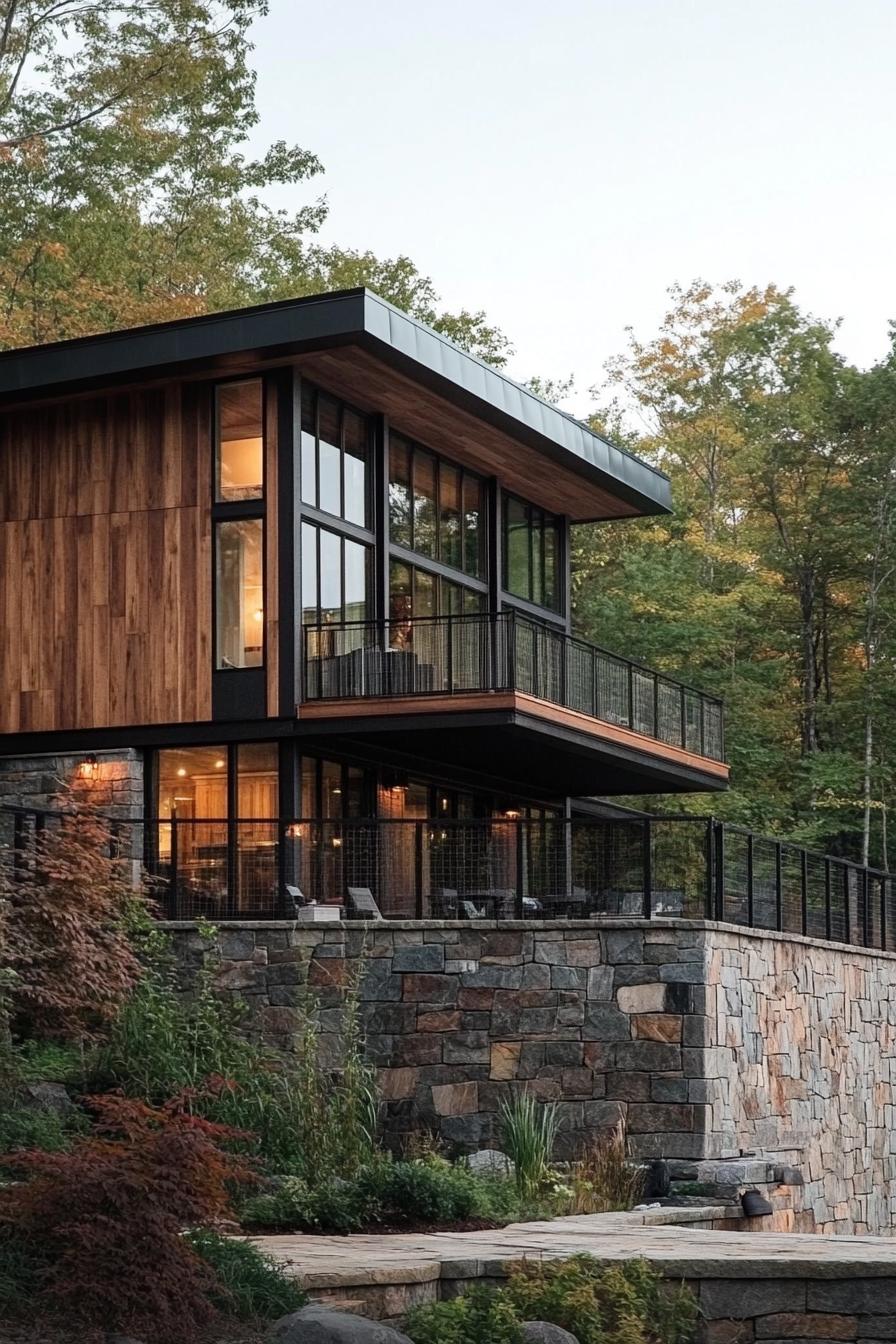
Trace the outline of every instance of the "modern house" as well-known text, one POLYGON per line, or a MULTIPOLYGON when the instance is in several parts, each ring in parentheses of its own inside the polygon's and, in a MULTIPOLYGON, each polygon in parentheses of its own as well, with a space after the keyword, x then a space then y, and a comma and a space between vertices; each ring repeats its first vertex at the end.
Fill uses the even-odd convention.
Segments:
POLYGON ((666 477, 366 290, 353 290, 0 354, 0 801, 33 802, 35 770, 105 797, 104 780, 125 781, 127 805, 142 810, 147 859, 167 882, 173 914, 280 915, 291 899, 344 902, 349 885, 369 888, 385 914, 509 914, 525 908, 584 912, 628 900, 624 854, 592 851, 574 819, 595 814, 588 796, 724 789, 726 783, 721 706, 716 699, 572 636, 569 585, 570 526, 668 512, 666 477))

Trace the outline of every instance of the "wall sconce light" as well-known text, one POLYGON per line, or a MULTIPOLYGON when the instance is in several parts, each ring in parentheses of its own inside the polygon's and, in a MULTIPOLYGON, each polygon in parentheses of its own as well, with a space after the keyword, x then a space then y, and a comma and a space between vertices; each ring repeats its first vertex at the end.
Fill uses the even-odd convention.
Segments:
POLYGON ((408 786, 408 777, 404 772, 395 770, 389 770, 384 773, 383 781, 384 786, 394 793, 407 791, 408 786))
POLYGON ((515 820, 520 818, 521 814, 519 810, 511 808, 509 808, 504 811, 504 817, 509 820, 515 820))
POLYGON ((304 837, 304 826, 300 823, 289 823, 285 830, 285 837, 288 839, 299 839, 304 837))
POLYGON ((87 782, 93 782, 98 778, 99 772, 99 765, 96 756, 91 753, 84 757, 78 767, 78 778, 87 782))
POLYGON ((340 848, 342 845, 342 841, 341 837, 335 836, 331 839, 331 844, 334 849, 340 848))

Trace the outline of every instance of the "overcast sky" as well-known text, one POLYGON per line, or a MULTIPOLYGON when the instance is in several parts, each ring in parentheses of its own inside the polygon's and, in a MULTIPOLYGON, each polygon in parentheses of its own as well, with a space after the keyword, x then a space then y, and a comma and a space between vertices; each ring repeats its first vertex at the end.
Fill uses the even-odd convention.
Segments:
POLYGON ((604 361, 623 346, 626 325, 650 336, 664 310, 667 285, 697 277, 795 286, 799 301, 818 316, 843 319, 838 345, 852 360, 867 365, 887 349, 887 321, 896 315, 894 146, 896 142, 896 0, 382 0, 270 0, 270 14, 255 30, 262 136, 296 141, 322 158, 330 215, 323 239, 392 256, 402 251, 435 280, 447 305, 485 309, 517 347, 510 371, 517 377, 575 375, 579 391, 571 406, 583 412, 604 361))

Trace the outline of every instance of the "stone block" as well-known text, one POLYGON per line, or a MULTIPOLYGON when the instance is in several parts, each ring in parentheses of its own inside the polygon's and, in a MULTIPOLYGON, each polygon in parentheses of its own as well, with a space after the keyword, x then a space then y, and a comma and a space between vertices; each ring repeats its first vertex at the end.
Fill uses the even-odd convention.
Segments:
POLYGON ((643 959, 644 940, 643 933, 635 930, 608 931, 604 936, 606 945, 606 961, 615 965, 629 963, 641 963, 643 959))
MULTIPOLYGON (((566 954, 566 964, 570 966, 591 968, 601 965, 605 960, 603 956, 599 939, 593 938, 564 943, 566 954)), ((613 962, 612 956, 605 959, 613 962)))
POLYGON ((427 973, 404 973, 402 977, 402 996, 405 1001, 425 1002, 429 1005, 446 1004, 455 1004, 459 988, 457 977, 427 973))
POLYGON ((806 1311, 807 1293, 805 1280, 777 1279, 754 1280, 736 1279, 702 1280, 699 1298, 700 1310, 706 1320, 726 1318, 735 1320, 777 1313, 802 1313, 806 1311))
POLYGON ((416 1027, 419 1032, 433 1032, 438 1033, 459 1031, 461 1022, 461 1013, 456 1010, 433 1011, 420 1012, 417 1017, 416 1027))
POLYGON ((847 1280, 811 1281, 808 1286, 808 1309, 814 1312, 863 1315, 896 1313, 896 1276, 886 1279, 857 1277, 847 1280))
POLYGON ((655 981, 655 982, 617 988, 616 1001, 621 1011, 634 1015, 662 1013, 666 1010, 667 993, 666 986, 655 981))
POLYGON ((478 1082, 461 1082, 432 1087, 432 1099, 435 1112, 440 1116, 463 1116, 475 1113, 479 1110, 478 1082))
POLYGON ((630 1102, 647 1102, 650 1098, 650 1075, 645 1073, 625 1073, 613 1071, 606 1075, 606 1098, 630 1102))
POLYGON ((632 1033, 636 1039, 644 1039, 674 1044, 682 1041, 682 1018, 678 1015, 658 1013, 632 1015, 631 1019, 632 1033))
POLYGON ((585 991, 590 972, 585 968, 581 967, 557 966, 549 966, 551 978, 550 983, 552 988, 556 989, 585 991))
POLYGON ((482 1146, 483 1142, 492 1141, 492 1117, 476 1112, 464 1115, 453 1115, 442 1118, 440 1124, 441 1135, 446 1142, 464 1151, 474 1150, 482 1146))
POLYGON ((549 1065, 567 1067, 578 1067, 582 1065, 584 1054, 584 1047, 581 1042, 573 1041, 554 1041, 546 1043, 544 1054, 545 1063, 549 1065))
POLYGON ((661 981, 668 983, 702 984, 705 980, 706 974, 702 961, 695 963, 673 963, 659 966, 659 977, 661 981))
POLYGON ((392 1060, 398 1066, 419 1066, 442 1063, 444 1043, 450 1038, 439 1034, 415 1034, 394 1038, 392 1060))
POLYGON ((462 986, 458 991, 457 1006, 461 1009, 479 1011, 491 1011, 496 992, 496 988, 470 988, 462 986))
POLYGON ((856 1316, 811 1312, 807 1313, 781 1313, 759 1316, 755 1322, 755 1332, 757 1339, 821 1339, 840 1341, 851 1341, 857 1338, 857 1321, 856 1316))
POLYGON ((652 1133, 671 1130, 690 1131, 694 1129, 695 1108, 687 1104, 675 1104, 633 1103, 629 1105, 627 1116, 627 1127, 630 1133, 652 1133))
POLYGON ((492 1042, 490 1054, 490 1079, 504 1081, 514 1079, 517 1075, 523 1046, 521 1041, 492 1042))
POLYGON ((365 961, 359 991, 360 1001, 399 1001, 402 997, 402 977, 392 974, 390 959, 380 958, 365 961))
POLYGON ((256 946, 255 932, 251 930, 223 930, 218 933, 218 945, 221 957, 225 960, 237 961, 251 958, 256 946))
POLYGON ((863 1340, 896 1340, 896 1315, 863 1315, 858 1318, 857 1327, 857 1336, 863 1340))
POLYGON ((591 1070, 583 1067, 563 1069, 560 1080, 561 1088, 561 1094, 568 1099, 592 1097, 593 1088, 593 1074, 591 1070))
POLYGON ((445 966, 444 946, 434 943, 422 944, 408 946, 396 947, 393 958, 392 967, 394 972, 442 972, 445 966))
POLYGON ((584 1102, 583 1109, 583 1123, 586 1128, 605 1130, 614 1129, 625 1119, 625 1108, 623 1104, 617 1101, 592 1101, 584 1102))
POLYGON ((585 1040, 594 1040, 606 1042, 631 1041, 631 1023, 629 1017, 611 1004, 589 1003, 586 1006, 582 1035, 585 1040))
POLYGON ((320 960, 316 953, 309 964, 308 975, 308 984, 316 988, 344 988, 351 982, 351 967, 349 962, 341 958, 332 958, 320 960))
POLYGON ((680 1070, 682 1061, 682 1052, 678 1046, 651 1041, 640 1040, 617 1044, 614 1051, 615 1067, 623 1071, 672 1072, 680 1070))
POLYGON ((713 1321, 705 1321, 701 1332, 702 1344, 751 1344, 754 1338, 754 1324, 752 1320, 730 1320, 722 1319, 713 1321))
POLYGON ((246 960, 229 965, 224 962, 214 975, 214 988, 219 991, 244 991, 261 986, 263 972, 250 961, 246 960))
POLYGON ((398 1100, 412 1096, 417 1085, 418 1075, 418 1070, 409 1067, 399 1068, 381 1068, 377 1074, 380 1093, 384 1101, 398 1100))
POLYGON ((650 1078, 650 1100, 655 1103, 665 1104, 682 1104, 694 1100, 689 1094, 688 1080, 681 1078, 672 1078, 664 1076, 658 1076, 650 1078))
POLYGON ((531 947, 532 935, 516 931, 498 931, 483 933, 480 960, 484 963, 498 963, 513 964, 522 960, 526 943, 531 947))
POLYGON ((467 973, 461 976, 461 983, 463 988, 485 988, 520 989, 523 968, 519 966, 489 965, 480 965, 478 969, 474 972, 467 973))
POLYGON ((485 1064, 490 1062, 490 1039, 487 1031, 467 1031, 455 1033, 445 1038, 443 1045, 443 1059, 446 1064, 485 1064))
POLYGON ((587 998, 592 1001, 608 1001, 612 999, 614 986, 614 967, 606 965, 600 965, 589 968, 587 980, 587 998))
POLYGON ((552 971, 557 968, 550 965, 531 962, 523 965, 521 969, 520 984, 520 989, 549 989, 552 985, 552 971))

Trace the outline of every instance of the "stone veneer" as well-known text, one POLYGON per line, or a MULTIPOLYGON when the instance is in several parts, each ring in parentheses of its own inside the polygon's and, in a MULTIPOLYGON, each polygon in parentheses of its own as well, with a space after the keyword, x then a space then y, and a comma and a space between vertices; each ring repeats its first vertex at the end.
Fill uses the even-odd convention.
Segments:
POLYGON ((59 808, 60 797, 71 790, 76 798, 99 808, 108 816, 124 819, 143 818, 143 765, 141 752, 131 749, 122 750, 94 752, 98 765, 97 779, 88 782, 80 779, 78 772, 87 752, 58 755, 37 754, 26 757, 0 757, 0 804, 15 805, 52 810, 59 808))
MULTIPOLYGON (((703 1176, 706 1162, 760 1149, 801 1170, 804 1179, 803 1210, 790 1225, 823 1231, 888 1232, 896 1212, 893 1042, 896 1037, 896 957, 788 935, 760 933, 706 922, 627 920, 592 922, 409 922, 302 926, 282 922, 221 927, 219 987, 247 999, 250 1028, 278 1047, 293 1049, 306 985, 314 991, 324 1054, 338 1068, 341 1006, 352 978, 357 976, 369 1057, 378 1069, 388 1137, 396 1142, 413 1129, 429 1128, 458 1150, 469 1150, 495 1143, 501 1102, 524 1087, 560 1107, 563 1153, 571 1154, 588 1134, 624 1122, 635 1157, 676 1159, 677 1174, 703 1176)), ((192 925, 171 925, 187 970, 202 958, 202 942, 192 925)))

